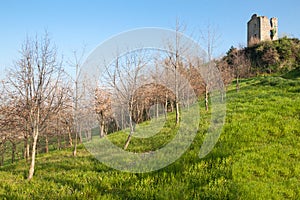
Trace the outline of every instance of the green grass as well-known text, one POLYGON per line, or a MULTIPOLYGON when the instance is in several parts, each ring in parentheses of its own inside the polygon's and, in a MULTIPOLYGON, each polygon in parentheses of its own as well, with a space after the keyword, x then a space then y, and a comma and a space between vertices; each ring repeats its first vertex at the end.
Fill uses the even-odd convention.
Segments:
MULTIPOLYGON (((81 145, 76 158, 72 157, 72 150, 53 151, 48 154, 39 154, 37 159, 35 176, 31 182, 26 179, 29 164, 22 160, 14 164, 4 166, 0 168, 0 199, 118 199, 300 199, 300 85, 299 76, 293 74, 292 78, 286 77, 261 77, 242 80, 240 92, 236 94, 234 84, 228 88, 226 121, 221 135, 214 149, 202 160, 198 156, 203 139, 210 122, 208 114, 201 110, 200 128, 194 141, 185 154, 174 163, 160 170, 148 173, 131 173, 121 172, 110 168, 100 163, 81 145)), ((172 121, 175 115, 170 115, 169 119, 159 133, 150 139, 138 138, 133 138, 128 150, 134 152, 151 151, 162 147, 175 136, 177 128, 172 121)), ((127 135, 123 131, 108 136, 116 145, 123 146, 127 135)))
MULTIPOLYGON (((133 152, 144 152, 153 151, 158 149, 162 147, 166 144, 171 140, 172 140, 174 136, 178 130, 178 127, 176 127, 174 122, 175 120, 175 116, 176 115, 172 114, 168 116, 168 120, 165 120, 163 116, 161 120, 166 122, 164 123, 158 125, 160 126, 153 128, 156 129, 160 127, 160 128, 158 132, 155 130, 151 130, 152 125, 148 122, 142 123, 144 124, 137 125, 134 135, 136 135, 139 137, 133 137, 127 150, 133 152), (146 138, 142 138, 151 135, 154 134, 153 137, 146 138), (153 133, 157 132, 157 134, 153 133)), ((123 148, 129 133, 129 129, 125 129, 124 131, 120 131, 116 133, 112 134, 108 136, 109 140, 113 142, 116 145, 121 148, 123 148)), ((98 140, 99 136, 97 136, 98 140)))

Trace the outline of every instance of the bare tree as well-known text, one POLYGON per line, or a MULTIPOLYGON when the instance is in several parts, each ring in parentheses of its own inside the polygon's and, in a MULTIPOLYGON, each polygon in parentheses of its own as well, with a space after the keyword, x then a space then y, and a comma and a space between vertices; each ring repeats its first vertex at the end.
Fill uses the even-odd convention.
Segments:
POLYGON ((122 123, 126 123, 126 118, 128 119, 128 124, 130 132, 124 146, 124 149, 127 149, 133 134, 134 134, 135 124, 133 117, 134 106, 135 100, 134 95, 136 91, 142 83, 143 78, 142 76, 144 67, 146 66, 147 62, 144 56, 144 50, 143 49, 130 52, 125 55, 121 57, 117 56, 116 60, 113 66, 106 66, 105 75, 107 91, 111 91, 112 105, 113 112, 116 113, 121 112, 122 123), (123 121, 124 110, 127 116, 126 116, 123 121))
POLYGON ((71 67, 75 68, 75 79, 72 79, 74 83, 73 98, 72 109, 73 107, 73 123, 72 132, 76 133, 75 134, 74 147, 73 152, 73 156, 75 156, 77 155, 77 151, 78 135, 80 139, 81 142, 82 138, 80 129, 80 125, 78 117, 80 112, 78 104, 82 97, 83 96, 79 95, 79 80, 80 72, 83 60, 85 53, 85 48, 84 46, 80 54, 78 54, 78 51, 73 51, 73 59, 70 59, 68 63, 71 67))
POLYGON ((99 88, 96 88, 95 95, 95 111, 97 115, 97 119, 99 123, 100 132, 100 136, 101 138, 105 136, 105 126, 106 126, 111 115, 111 94, 103 89, 99 88))
POLYGON ((57 113, 63 104, 64 90, 60 80, 61 80, 61 65, 57 59, 57 51, 54 45, 52 45, 47 33, 40 39, 36 38, 32 40, 28 38, 23 45, 21 51, 21 58, 16 64, 14 69, 11 69, 8 78, 10 85, 10 95, 19 97, 24 104, 23 116, 25 116, 26 124, 29 133, 32 138, 31 162, 29 170, 28 179, 32 179, 34 173, 37 142, 41 131, 45 128, 47 119, 52 115, 57 113), (61 87, 57 86, 61 83, 61 87))
POLYGON ((202 72, 201 74, 206 76, 202 78, 206 81, 203 82, 205 89, 205 107, 207 112, 209 108, 209 93, 213 79, 212 81, 212 75, 213 61, 214 51, 216 47, 216 42, 219 40, 220 36, 215 28, 214 29, 211 25, 207 25, 206 30, 202 31, 200 31, 200 36, 201 42, 203 47, 205 47, 207 55, 207 62, 206 67, 203 68, 203 66, 201 63, 201 68, 202 72))
POLYGON ((168 50, 169 56, 168 54, 168 59, 165 60, 165 65, 172 69, 174 73, 174 83, 175 101, 176 123, 177 124, 179 123, 180 119, 180 113, 179 108, 180 110, 179 93, 179 83, 178 81, 180 76, 179 71, 181 70, 179 69, 183 67, 183 62, 181 56, 185 54, 185 53, 189 47, 182 43, 182 33, 185 29, 185 27, 180 24, 178 20, 176 20, 175 37, 175 42, 169 41, 168 42, 168 50))
POLYGON ((236 91, 239 92, 240 88, 240 83, 239 85, 240 79, 241 77, 245 77, 250 73, 249 70, 249 66, 251 66, 250 60, 248 59, 245 51, 242 47, 239 49, 232 47, 231 47, 229 51, 227 53, 227 62, 232 69, 236 84, 236 91))
MULTIPOLYGON (((143 109, 149 112, 150 106, 155 105, 155 117, 158 118, 159 116, 159 104, 164 107, 164 111, 165 119, 167 119, 168 106, 174 104, 175 100, 175 93, 169 90, 173 87, 172 86, 174 79, 175 74, 173 69, 170 69, 169 56, 170 52, 166 54, 162 52, 154 55, 154 61, 155 68, 150 69, 149 74, 151 78, 151 83, 146 85, 138 90, 137 95, 137 99, 141 99, 137 102, 143 102, 143 109)), ((150 120, 149 115, 144 120, 150 120)))
MULTIPOLYGON (((2 151, 1 152, 5 153, 5 146, 6 142, 10 142, 12 159, 11 158, 12 164, 15 160, 15 157, 17 144, 19 144, 23 138, 25 129, 24 128, 24 120, 20 114, 23 110, 24 105, 20 98, 16 96, 11 96, 11 94, 7 93, 7 91, 8 83, 3 81, 1 86, 2 92, 1 90, 0 103, 0 129, 1 135, 0 133, 2 151)), ((3 160, 4 160, 3 153, 2 155, 3 160)))

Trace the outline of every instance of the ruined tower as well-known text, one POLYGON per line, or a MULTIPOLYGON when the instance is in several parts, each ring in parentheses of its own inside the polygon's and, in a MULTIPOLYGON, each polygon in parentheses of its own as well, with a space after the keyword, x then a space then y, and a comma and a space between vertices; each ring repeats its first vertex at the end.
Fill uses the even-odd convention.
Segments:
POLYGON ((277 40, 278 38, 278 22, 277 18, 271 18, 270 20, 265 16, 258 16, 255 14, 253 14, 250 20, 247 24, 247 45, 250 46, 261 41, 272 40, 277 40))

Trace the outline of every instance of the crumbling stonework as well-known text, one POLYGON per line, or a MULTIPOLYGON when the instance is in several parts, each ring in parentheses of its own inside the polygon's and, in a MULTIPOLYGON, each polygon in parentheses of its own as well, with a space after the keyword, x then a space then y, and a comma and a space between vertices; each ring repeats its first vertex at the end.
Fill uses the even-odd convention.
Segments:
POLYGON ((250 46, 254 44, 262 41, 271 40, 277 40, 278 38, 278 19, 276 18, 271 18, 270 20, 265 16, 257 16, 255 13, 247 24, 248 31, 247 29, 247 45, 250 46))

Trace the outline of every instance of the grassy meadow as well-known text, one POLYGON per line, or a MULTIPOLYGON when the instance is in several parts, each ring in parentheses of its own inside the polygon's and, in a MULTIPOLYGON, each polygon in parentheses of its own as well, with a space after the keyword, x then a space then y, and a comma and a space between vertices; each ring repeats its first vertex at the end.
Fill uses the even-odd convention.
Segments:
MULTIPOLYGON (((26 181, 29 165, 24 159, 12 164, 7 164, 0 168, 0 199, 300 199, 300 80, 299 73, 294 72, 283 76, 272 76, 258 77, 242 80, 240 92, 236 93, 234 84, 229 86, 226 96, 227 105, 226 120, 222 133, 214 149, 204 158, 200 159, 198 155, 206 132, 210 122, 209 114, 201 109, 201 116, 198 133, 192 144, 182 157, 172 164, 157 171, 146 173, 130 173, 117 171, 102 164, 89 153, 83 145, 79 146, 77 158, 72 156, 72 149, 51 152, 47 154, 39 154, 36 163, 35 177, 30 181, 26 181)), ((168 120, 159 133, 149 139, 133 138, 129 146, 128 151, 140 152, 154 150, 163 146, 172 139, 177 129, 172 122, 176 116, 170 114, 168 120)), ((108 136, 113 143, 122 146, 126 139, 126 134, 119 132, 108 136)))

